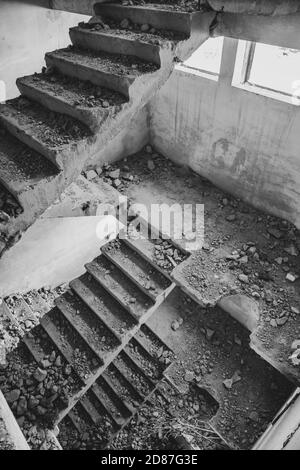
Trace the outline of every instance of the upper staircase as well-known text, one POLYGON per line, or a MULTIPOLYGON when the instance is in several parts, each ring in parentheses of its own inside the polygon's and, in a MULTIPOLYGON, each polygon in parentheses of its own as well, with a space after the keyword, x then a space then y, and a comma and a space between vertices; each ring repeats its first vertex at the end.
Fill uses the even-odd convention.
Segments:
POLYGON ((76 27, 70 29, 71 47, 46 53, 46 65, 42 72, 18 79, 17 83, 21 96, 0 105, 0 255, 18 240, 21 233, 28 228, 78 175, 115 136, 127 126, 129 122, 167 80, 177 62, 185 59, 208 38, 210 25, 214 17, 214 12, 178 11, 158 2, 141 6, 126 6, 118 4, 95 4, 95 16, 87 23, 81 23, 76 27))

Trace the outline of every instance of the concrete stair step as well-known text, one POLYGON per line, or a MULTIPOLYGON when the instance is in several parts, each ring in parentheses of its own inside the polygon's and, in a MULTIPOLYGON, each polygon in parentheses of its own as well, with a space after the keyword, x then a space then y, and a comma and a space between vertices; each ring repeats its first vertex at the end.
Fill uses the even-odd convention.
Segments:
POLYGON ((114 241, 103 247, 102 252, 106 258, 116 266, 135 283, 140 290, 141 290, 155 302, 159 302, 166 297, 172 288, 172 284, 170 280, 155 269, 138 254, 121 241, 114 241))
POLYGON ((122 309, 120 305, 114 298, 109 295, 107 291, 100 286, 93 278, 86 274, 70 283, 70 287, 77 295, 94 313, 116 337, 121 344, 126 335, 128 334, 137 323, 135 319, 124 309, 122 309))
POLYGON ((103 364, 105 363, 107 358, 118 346, 119 342, 111 332, 80 299, 69 291, 58 298, 55 302, 56 306, 67 320, 94 352, 103 364))
POLYGON ((90 130, 80 122, 64 115, 55 113, 49 113, 48 109, 35 102, 29 100, 26 98, 20 97, 0 105, 0 124, 11 134, 30 148, 34 150, 45 157, 55 165, 58 169, 62 169, 64 165, 62 151, 65 150, 70 155, 79 142, 88 139, 91 135, 90 130))
POLYGON ((19 202, 23 207, 24 193, 31 191, 36 187, 37 188, 46 181, 53 178, 58 174, 57 170, 44 156, 29 148, 16 138, 6 131, 0 134, 0 182, 19 202))
POLYGON ((96 85, 112 89, 122 94, 129 99, 129 91, 131 86, 137 78, 145 74, 152 73, 157 70, 157 65, 145 62, 133 56, 125 56, 121 54, 111 54, 104 52, 97 52, 70 47, 70 48, 58 50, 50 53, 47 53, 45 57, 47 65, 52 67, 56 70, 63 74, 83 80, 88 81, 96 85))
POLYGON ((93 131, 98 130, 105 121, 121 110, 126 101, 123 95, 108 89, 94 85, 85 81, 74 79, 55 73, 44 73, 24 77, 17 79, 17 85, 22 95, 30 99, 38 102, 43 106, 52 111, 70 116, 86 125, 93 131))
POLYGON ((136 408, 142 403, 144 399, 144 395, 141 391, 137 389, 132 380, 122 372, 121 368, 118 366, 117 361, 114 361, 106 370, 104 374, 109 377, 112 382, 117 384, 116 386, 115 384, 116 390, 119 388, 122 390, 122 395, 124 398, 124 389, 127 390, 127 400, 136 408))
MULTIPOLYGON (((107 437, 101 442, 97 438, 97 448, 105 448, 119 432, 130 420, 152 393, 158 388, 160 381, 163 377, 163 373, 167 366, 162 366, 157 363, 156 353, 150 353, 155 351, 157 346, 157 337, 145 324, 142 328, 147 332, 149 346, 153 340, 153 347, 150 347, 149 357, 157 369, 155 375, 158 379, 155 383, 152 379, 153 373, 149 375, 150 369, 143 364, 141 364, 137 356, 136 344, 133 337, 128 346, 131 351, 130 356, 123 350, 98 379, 84 397, 84 403, 80 400, 75 408, 75 413, 83 406, 87 413, 86 419, 96 425, 88 427, 90 438, 95 431, 96 437, 99 432, 107 437), (101 429, 101 425, 107 418, 108 417, 113 424, 110 430, 101 429), (102 419, 98 418, 102 412, 102 419), (85 402, 88 398, 88 407, 85 402)), ((73 423, 74 417, 67 415, 66 420, 62 422, 62 426, 70 418, 78 432, 78 422, 73 423)), ((164 349, 168 350, 167 346, 162 343, 164 349)), ((84 418, 82 414, 83 420, 84 427, 84 418)))
POLYGON ((132 414, 142 401, 140 396, 139 398, 134 390, 124 381, 124 377, 121 375, 117 375, 116 369, 114 372, 111 372, 113 365, 110 369, 110 367, 100 376, 109 386, 119 398, 126 407, 130 414, 132 414))
POLYGON ((116 405, 111 396, 97 383, 94 383, 89 392, 89 394, 93 394, 97 400, 104 409, 106 414, 110 417, 117 427, 120 428, 124 424, 125 420, 121 413, 119 409, 116 405))
POLYGON ((166 30, 170 30, 182 33, 189 34, 191 30, 191 24, 194 15, 200 15, 199 12, 190 13, 188 12, 170 10, 170 5, 163 6, 163 4, 155 5, 147 4, 140 6, 126 6, 114 4, 96 4, 94 8, 96 15, 113 19, 119 22, 126 19, 135 24, 148 24, 157 29, 166 30))
POLYGON ((141 256, 156 269, 171 280, 170 274, 177 265, 185 259, 188 256, 178 248, 172 244, 171 240, 164 240, 160 238, 152 239, 151 236, 136 238, 129 238, 124 238, 124 243, 141 256))
POLYGON ((106 258, 102 255, 86 265, 87 272, 92 275, 98 283, 100 283, 115 299, 139 321, 144 316, 151 310, 152 310, 156 307, 153 301, 141 291, 137 289, 136 285, 121 271, 106 258))
POLYGON ((128 419, 132 414, 132 409, 130 409, 123 400, 121 396, 118 395, 113 386, 113 385, 110 380, 103 375, 102 375, 97 379, 96 384, 97 386, 102 389, 104 393, 109 396, 114 405, 118 411, 124 419, 128 419))
POLYGON ((87 395, 86 395, 81 399, 80 403, 83 408, 88 415, 92 422, 96 425, 99 420, 101 415, 100 415, 98 411, 93 404, 89 399, 87 395))
POLYGON ((140 368, 138 362, 134 360, 133 356, 131 356, 124 352, 124 349, 118 356, 115 361, 114 364, 128 380, 138 390, 139 394, 145 398, 147 396, 153 391, 155 387, 155 383, 149 378, 144 370, 140 368))
POLYGON ((42 327, 60 351, 63 356, 77 374, 78 376, 85 384, 92 379, 96 372, 102 364, 96 355, 92 350, 87 343, 85 343, 75 329, 69 325, 58 311, 53 310, 46 316, 44 316, 41 322, 42 327))
POLYGON ((161 63, 160 56, 160 45, 157 39, 158 44, 155 44, 155 39, 152 39, 153 43, 145 40, 142 34, 132 33, 130 36, 122 31, 114 30, 102 30, 100 31, 88 29, 79 26, 70 29, 70 34, 71 40, 74 46, 95 51, 103 51, 115 54, 120 54, 134 56, 151 63, 156 63, 159 67, 161 63))

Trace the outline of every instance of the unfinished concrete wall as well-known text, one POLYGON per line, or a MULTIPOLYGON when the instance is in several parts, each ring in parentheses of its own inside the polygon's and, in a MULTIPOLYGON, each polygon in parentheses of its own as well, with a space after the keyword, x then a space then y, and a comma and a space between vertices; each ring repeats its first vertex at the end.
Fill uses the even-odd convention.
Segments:
POLYGON ((6 86, 6 91, 8 99, 19 95, 15 82, 17 77, 27 75, 39 71, 44 64, 44 55, 48 51, 64 47, 70 44, 69 33, 69 27, 76 25, 80 21, 84 20, 87 16, 47 9, 41 6, 48 4, 47 0, 37 0, 26 3, 18 1, 2 0, 0 2, 0 80, 4 82, 6 86))
POLYGON ((238 40, 227 38, 224 42, 221 70, 218 82, 201 76, 176 70, 162 89, 150 103, 151 127, 151 138, 155 146, 169 158, 179 163, 189 165, 193 170, 207 178, 220 187, 262 209, 288 219, 300 227, 300 107, 237 88, 231 85, 238 40))

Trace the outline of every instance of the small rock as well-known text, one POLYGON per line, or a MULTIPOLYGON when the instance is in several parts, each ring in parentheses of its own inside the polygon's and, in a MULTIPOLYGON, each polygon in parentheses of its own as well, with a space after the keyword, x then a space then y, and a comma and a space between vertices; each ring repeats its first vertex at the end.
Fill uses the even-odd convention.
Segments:
POLYGON ((174 331, 178 330, 180 327, 180 325, 178 321, 176 320, 172 322, 171 327, 174 331))
POLYGON ((283 317, 276 319, 276 322, 278 326, 282 326, 288 321, 288 317, 287 316, 283 316, 283 317))
POLYGON ((16 412, 17 416, 23 416, 27 411, 27 401, 25 397, 21 397, 19 400, 16 412))
POLYGON ((243 274, 239 274, 238 279, 243 283, 248 284, 249 282, 249 277, 247 275, 243 274))
POLYGON ((296 247, 294 247, 296 246, 292 244, 288 247, 284 248, 284 251, 290 255, 293 256, 298 256, 299 254, 299 253, 296 247))
POLYGON ((61 356, 58 355, 55 361, 55 366, 60 367, 61 367, 62 363, 61 356))
POLYGON ((298 315, 299 313, 300 315, 300 310, 299 309, 295 307, 291 307, 292 314, 293 313, 298 315))
POLYGON ((236 215, 234 214, 232 214, 226 217, 226 219, 227 221, 232 222, 236 220, 236 215))
POLYGON ((290 272, 290 274, 289 272, 286 276, 286 279, 290 282, 294 283, 298 278, 299 277, 294 274, 290 272))
POLYGON ((206 336, 209 341, 212 339, 215 333, 215 331, 211 329, 207 328, 206 329, 206 336))
POLYGON ((16 402, 19 398, 21 393, 20 390, 16 389, 13 390, 4 396, 9 404, 16 402))
POLYGON ((185 374, 184 379, 186 382, 190 382, 194 380, 195 376, 194 372, 193 371, 189 371, 187 370, 185 374))
POLYGON ((121 183, 120 179, 115 179, 113 182, 113 186, 117 188, 121 185, 121 183))
POLYGON ((154 160, 148 160, 147 165, 148 169, 151 171, 153 171, 155 169, 155 165, 153 161, 154 160))
POLYGON ((120 176, 120 169, 116 169, 116 170, 111 171, 108 173, 108 177, 110 177, 112 179, 118 179, 120 176))
POLYGON ((33 375, 34 379, 38 382, 43 382, 47 376, 47 371, 44 370, 38 367, 33 375))
POLYGON ((283 235, 281 231, 275 228, 271 227, 272 228, 268 228, 268 233, 274 237, 274 238, 278 239, 282 238, 283 235))
POLYGON ((96 172, 94 170, 90 170, 86 172, 85 171, 85 175, 87 179, 88 181, 89 179, 89 181, 94 179, 98 176, 96 172))
POLYGON ((129 20, 125 18, 125 19, 122 20, 120 24, 121 28, 127 29, 128 28, 130 24, 129 20))
POLYGON ((143 24, 140 29, 141 29, 142 32, 146 32, 149 31, 150 27, 148 24, 143 24))

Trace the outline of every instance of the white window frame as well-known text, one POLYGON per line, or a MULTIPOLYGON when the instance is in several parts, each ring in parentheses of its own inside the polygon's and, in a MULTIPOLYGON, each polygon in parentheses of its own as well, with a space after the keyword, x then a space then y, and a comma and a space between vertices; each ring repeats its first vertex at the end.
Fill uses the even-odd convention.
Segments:
POLYGON ((193 67, 187 66, 182 63, 175 66, 175 69, 192 75, 204 78, 218 82, 220 74, 221 73, 216 73, 207 71, 193 67))
POLYGON ((258 85, 248 81, 250 74, 255 51, 256 43, 242 40, 239 40, 237 51, 232 84, 232 86, 260 95, 300 107, 300 97, 294 96, 293 95, 258 85))

